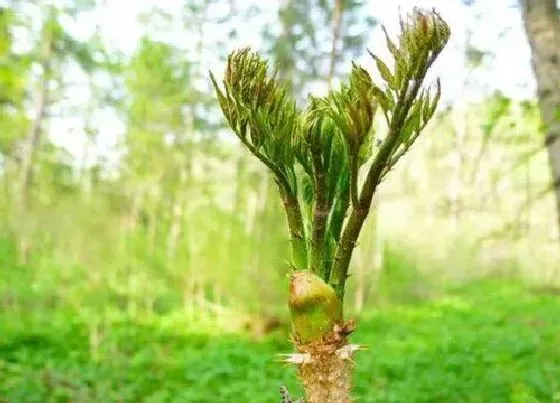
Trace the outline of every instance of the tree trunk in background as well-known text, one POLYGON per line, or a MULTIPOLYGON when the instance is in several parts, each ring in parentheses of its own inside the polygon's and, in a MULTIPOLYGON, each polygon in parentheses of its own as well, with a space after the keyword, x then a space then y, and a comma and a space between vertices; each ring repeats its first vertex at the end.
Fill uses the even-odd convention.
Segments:
MULTIPOLYGON (((175 195, 175 198, 172 209, 172 214, 170 228, 168 235, 167 244, 167 259, 172 260, 175 256, 176 249, 179 236, 181 232, 181 228, 183 212, 183 194, 182 190, 178 190, 175 195)), ((183 172, 181 172, 181 177, 185 176, 183 172)))
POLYGON ((147 229, 147 249, 152 256, 155 252, 156 243, 157 227, 158 218, 159 190, 157 184, 153 184, 150 192, 149 203, 149 207, 147 229))
POLYGON ((341 11, 342 6, 341 1, 343 0, 335 0, 335 4, 333 13, 332 22, 333 29, 332 36, 331 52, 330 59, 330 63, 327 81, 329 91, 332 87, 332 81, 334 77, 336 72, 335 72, 337 56, 338 51, 337 46, 340 37, 342 10, 341 11))
MULTIPOLYGON (((182 225, 186 198, 190 181, 191 172, 190 161, 187 161, 184 167, 182 167, 179 176, 179 185, 175 192, 172 210, 172 217, 167 242, 167 258, 173 260, 175 256, 178 242, 181 234, 183 231, 182 225)), ((186 158, 190 159, 190 155, 186 158)))
POLYGON ((51 58, 53 50, 53 34, 50 28, 50 21, 54 16, 54 9, 50 10, 51 15, 45 24, 43 30, 43 36, 41 45, 40 64, 42 70, 37 89, 34 101, 34 117, 26 141, 25 147, 23 151, 21 169, 21 200, 24 205, 28 203, 29 191, 32 181, 33 165, 35 152, 39 145, 42 132, 42 126, 46 113, 48 102, 49 82, 51 74, 51 58))
MULTIPOLYGON (((185 219, 188 214, 188 200, 190 195, 192 195, 192 183, 193 151, 194 143, 188 140, 185 151, 185 159, 181 169, 178 188, 175 193, 175 199, 173 207, 171 227, 168 235, 167 246, 167 258, 173 261, 176 257, 177 247, 185 232, 188 222, 188 217, 186 221, 185 219)), ((186 237, 187 247, 187 257, 184 262, 189 273, 192 268, 189 262, 192 256, 192 229, 187 229, 188 233, 186 237)), ((188 116, 187 131, 190 134, 194 132, 194 126, 192 110, 188 116)))
POLYGON ((560 17, 555 0, 522 0, 522 10, 525 29, 529 42, 532 54, 532 64, 537 83, 538 97, 541 114, 546 133, 545 142, 550 160, 553 188, 556 196, 557 218, 558 229, 560 232, 560 17))
POLYGON ((89 137, 86 141, 84 147, 84 153, 79 170, 79 181, 80 185, 79 187, 81 196, 83 200, 86 205, 90 204, 91 200, 92 192, 92 176, 91 169, 87 165, 89 159, 91 154, 91 147, 89 137))
POLYGON ((246 261, 246 253, 245 242, 241 243, 239 238, 242 234, 245 240, 246 228, 243 227, 243 217, 246 217, 247 208, 248 204, 247 199, 247 157, 243 153, 238 159, 236 165, 235 194, 234 198, 233 215, 229 228, 228 239, 228 245, 227 252, 237 251, 231 254, 230 259, 234 259, 234 263, 235 267, 241 267, 246 261))
POLYGON ((32 123, 26 142, 22 158, 21 171, 21 200, 24 205, 28 205, 29 191, 32 181, 34 155, 40 143, 40 139, 42 132, 42 124, 46 113, 46 109, 48 94, 48 80, 45 76, 48 68, 47 64, 42 64, 44 73, 40 83, 38 92, 35 99, 34 113, 35 117, 32 123))
MULTIPOLYGON (((41 76, 39 80, 34 100, 34 105, 33 109, 34 117, 27 138, 25 139, 21 162, 19 189, 20 205, 24 217, 26 216, 29 203, 29 194, 32 183, 33 167, 36 151, 40 143, 43 123, 46 115, 49 95, 49 84, 51 73, 51 60, 53 49, 53 34, 49 26, 50 19, 44 24, 40 56, 41 76)), ((30 235, 23 232, 19 238, 19 255, 20 263, 25 264, 31 247, 30 235)), ((54 9, 51 9, 51 18, 54 18, 54 9)))
MULTIPOLYGON (((453 121, 454 143, 452 156, 450 192, 449 198, 450 202, 451 222, 451 226, 454 234, 456 234, 459 227, 462 211, 462 201, 463 175, 464 157, 463 153, 466 134, 467 130, 466 123, 466 106, 464 101, 459 101, 453 111, 453 121)), ((466 85, 466 81, 462 92, 464 92, 466 85)))
POLYGON ((254 227, 254 235, 252 240, 254 253, 252 267, 263 267, 264 262, 266 262, 266 257, 270 254, 271 248, 270 242, 271 236, 269 229, 273 227, 274 209, 276 207, 273 202, 274 199, 277 195, 277 185, 268 174, 262 176, 261 189, 259 192, 259 201, 257 202, 259 206, 256 215, 256 221, 254 227))

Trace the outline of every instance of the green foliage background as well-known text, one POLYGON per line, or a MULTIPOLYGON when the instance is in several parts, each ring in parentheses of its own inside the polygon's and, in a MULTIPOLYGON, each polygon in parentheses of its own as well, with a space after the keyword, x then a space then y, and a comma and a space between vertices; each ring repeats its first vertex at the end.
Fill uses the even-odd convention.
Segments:
MULTIPOLYGON (((191 321, 179 310, 130 318, 107 299, 104 306, 111 314, 83 314, 82 310, 61 304, 51 297, 49 305, 39 306, 37 293, 30 294, 23 277, 26 268, 19 268, 19 276, 1 280, 3 296, 26 296, 28 306, 13 306, 3 311, 0 327, 0 397, 9 402, 88 402, 111 401, 134 402, 270 402, 278 400, 278 388, 284 384, 292 391, 301 392, 294 376, 294 370, 279 363, 276 354, 291 351, 291 345, 286 340, 287 326, 282 326, 264 337, 229 329, 228 317, 218 321, 203 314, 191 321)), ((381 286, 385 299, 360 317, 360 326, 352 340, 365 346, 358 354, 354 396, 361 402, 552 402, 559 398, 560 355, 557 346, 560 341, 558 290, 528 287, 517 282, 496 279, 477 282, 466 287, 452 288, 419 302, 401 300, 391 287, 381 286)))

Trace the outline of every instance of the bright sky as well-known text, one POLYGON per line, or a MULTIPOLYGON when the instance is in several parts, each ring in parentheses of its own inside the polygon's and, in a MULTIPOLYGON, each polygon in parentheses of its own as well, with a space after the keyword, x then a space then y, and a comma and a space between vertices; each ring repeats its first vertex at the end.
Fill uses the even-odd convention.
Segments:
MULTIPOLYGON (((441 12, 452 28, 453 35, 447 50, 440 58, 441 62, 437 69, 446 84, 446 94, 453 99, 460 86, 460 80, 455 76, 463 70, 463 58, 461 50, 465 43, 467 29, 475 30, 472 37, 473 45, 496 54, 491 66, 491 74, 477 78, 492 82, 495 86, 507 92, 509 96, 520 97, 529 96, 533 90, 529 59, 529 51, 524 35, 518 10, 512 6, 518 2, 514 0, 479 0, 475 7, 469 8, 463 6, 460 0, 370 0, 369 13, 388 27, 390 32, 397 32, 399 13, 407 13, 415 6, 434 8, 441 12), (478 13, 481 17, 476 19, 478 13)), ((138 14, 156 5, 179 15, 184 2, 177 0, 106 0, 108 7, 104 9, 100 16, 103 31, 115 47, 129 52, 133 51, 142 29, 137 20, 138 14)), ((280 0, 235 0, 238 8, 242 9, 251 4, 263 5, 269 3, 270 7, 264 8, 265 16, 259 16, 259 21, 243 21, 238 25, 240 40, 239 46, 250 45, 257 49, 262 45, 258 29, 265 23, 275 21, 280 0)), ((376 29, 372 34, 368 47, 378 53, 383 53, 384 49, 383 35, 376 29)), ((227 6, 215 8, 214 12, 221 14, 227 13, 227 6)), ((214 27, 208 35, 220 35, 220 27, 214 27)), ((185 38, 177 38, 179 43, 185 38)), ((220 71, 222 66, 216 66, 220 71)))
MULTIPOLYGON (((479 0, 477 6, 469 8, 463 6, 461 0, 369 0, 369 13, 387 27, 390 33, 396 33, 400 14, 408 12, 415 6, 437 9, 451 26, 452 36, 450 43, 433 69, 433 74, 441 76, 444 98, 450 100, 478 97, 496 88, 502 90, 506 95, 516 98, 532 97, 534 86, 530 64, 530 53, 524 34, 519 12, 514 6, 517 0, 479 0), (472 44, 482 50, 488 51, 493 55, 480 70, 471 75, 471 90, 467 95, 463 91, 463 83, 467 75, 463 52, 468 30, 472 30, 472 44)), ((106 7, 96 11, 91 21, 99 21, 102 34, 111 46, 127 53, 133 52, 143 28, 138 21, 138 15, 156 5, 179 16, 185 0, 105 0, 106 7)), ((279 0, 234 0, 239 10, 256 3, 264 9, 264 15, 260 15, 258 21, 239 21, 237 26, 239 38, 238 47, 249 45, 257 50, 262 47, 260 29, 265 23, 273 23, 277 17, 279 0)), ((63 144, 75 157, 82 154, 84 139, 74 130, 69 130, 66 122, 55 122, 54 129, 56 143, 63 144)), ((111 149, 123 127, 108 115, 99 145, 101 155, 111 149)), ((376 28, 369 39, 368 48, 383 57, 387 53, 382 32, 376 28)), ((217 35, 223 35, 224 27, 215 26, 205 32, 209 41, 217 35)), ((224 67, 208 59, 205 70, 211 69, 220 73, 224 67)), ((373 72, 373 66, 364 48, 364 56, 358 60, 373 72)), ((212 13, 227 14, 228 10, 226 6, 212 9, 212 13)), ((176 42, 180 45, 189 39, 176 35, 176 42)), ((89 31, 88 27, 84 26, 80 30, 89 31)))

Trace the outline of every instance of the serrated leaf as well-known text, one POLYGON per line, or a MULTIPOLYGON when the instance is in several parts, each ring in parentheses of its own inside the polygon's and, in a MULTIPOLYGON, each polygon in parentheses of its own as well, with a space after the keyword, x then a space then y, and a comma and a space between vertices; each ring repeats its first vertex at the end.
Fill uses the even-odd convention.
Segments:
POLYGON ((411 116, 414 116, 415 120, 417 120, 419 125, 421 120, 422 114, 422 108, 424 104, 425 97, 425 93, 423 92, 422 92, 414 104, 411 112, 411 116))
POLYGON ((413 107, 409 117, 407 119, 401 133, 401 142, 406 144, 409 140, 413 132, 417 132, 420 128, 421 116, 422 104, 421 99, 416 101, 413 107))
POLYGON ((337 184, 335 196, 333 194, 333 206, 328 224, 328 233, 337 241, 339 240, 343 225, 346 213, 348 209, 349 205, 350 173, 349 175, 348 163, 344 165, 344 170, 339 177, 339 180, 337 184))
POLYGON ((377 100, 382 108, 385 112, 389 112, 391 109, 391 103, 388 96, 386 94, 383 90, 376 86, 373 86, 371 90, 371 91, 373 95, 377 100))
POLYGON ((410 138, 412 133, 413 133, 415 125, 416 125, 412 117, 409 117, 409 118, 405 124, 400 134, 401 142, 405 144, 406 144, 410 138))
POLYGON ((382 29, 384 33, 386 40, 387 47, 388 49, 395 59, 397 59, 400 57, 400 53, 397 47, 394 43, 390 38, 385 26, 382 25, 382 29))
POLYGON ((377 68, 380 73, 380 74, 384 81, 388 84, 390 88, 394 89, 398 89, 396 80, 392 73, 391 72, 388 66, 377 56, 368 51, 373 59, 375 60, 377 68))
POLYGON ((327 171, 328 173, 327 177, 328 183, 328 199, 332 202, 338 183, 340 176, 345 174, 344 170, 348 157, 345 146, 344 141, 339 134, 334 136, 330 154, 327 159, 328 163, 324 165, 329 167, 327 171))
POLYGON ((262 161, 274 171, 276 176, 282 180, 281 172, 287 173, 293 164, 296 151, 291 137, 296 132, 297 120, 297 113, 295 107, 295 101, 287 94, 286 87, 273 78, 268 77, 268 71, 267 62, 257 54, 251 52, 248 48, 232 52, 228 57, 224 81, 224 92, 220 89, 213 75, 210 77, 218 98, 223 113, 235 133, 248 148, 262 161))
POLYGON ((302 196, 302 200, 303 200, 305 204, 310 205, 313 203, 313 184, 311 179, 308 175, 304 175, 302 178, 301 184, 302 192, 301 191, 302 196))
POLYGON ((365 141, 363 143, 360 147, 358 154, 358 166, 365 164, 371 157, 373 153, 373 148, 374 134, 373 130, 370 130, 366 137, 365 141))
POLYGON ((426 97, 423 99, 422 104, 422 124, 427 124, 427 123, 431 117, 430 115, 431 105, 430 94, 428 90, 426 97))
POLYGON ((436 83, 436 94, 431 105, 429 114, 430 118, 432 117, 436 109, 440 99, 441 95, 441 82, 439 78, 437 78, 436 83))

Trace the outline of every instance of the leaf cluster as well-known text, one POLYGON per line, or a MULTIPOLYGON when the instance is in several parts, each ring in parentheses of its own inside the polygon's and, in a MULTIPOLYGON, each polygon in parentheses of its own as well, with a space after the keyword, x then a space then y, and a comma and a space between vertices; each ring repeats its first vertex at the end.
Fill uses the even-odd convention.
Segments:
POLYGON ((286 87, 273 77, 269 76, 267 63, 258 55, 246 48, 234 52, 228 57, 225 75, 223 82, 224 90, 221 90, 214 76, 210 72, 210 77, 218 97, 221 108, 231 128, 244 145, 271 170, 282 185, 293 192, 296 191, 294 164, 295 156, 293 150, 294 137, 298 123, 298 114, 296 110, 295 102, 287 93, 286 87))
POLYGON ((302 111, 297 111, 294 100, 286 93, 286 86, 268 73, 267 63, 256 54, 247 49, 236 51, 229 56, 222 90, 214 76, 210 74, 222 111, 234 132, 244 145, 272 171, 280 187, 281 194, 294 194, 304 207, 299 213, 305 221, 304 230, 305 246, 311 253, 301 269, 310 269, 329 281, 331 270, 342 271, 342 279, 346 276, 350 256, 377 185, 415 141, 433 115, 441 95, 441 87, 438 79, 434 88, 422 88, 426 73, 444 47, 450 35, 449 27, 435 11, 416 10, 405 20, 401 18, 401 32, 398 42, 393 42, 385 30, 387 44, 393 59, 393 69, 371 52, 383 82, 378 85, 364 68, 354 62, 348 80, 337 90, 332 91, 325 97, 309 97, 308 106, 302 111), (376 113, 380 109, 387 124, 387 134, 382 142, 374 146, 376 113), (364 182, 360 190, 359 176, 360 169, 369 162, 364 182), (349 210, 354 214, 347 221, 349 210))

